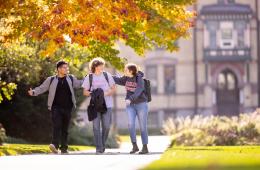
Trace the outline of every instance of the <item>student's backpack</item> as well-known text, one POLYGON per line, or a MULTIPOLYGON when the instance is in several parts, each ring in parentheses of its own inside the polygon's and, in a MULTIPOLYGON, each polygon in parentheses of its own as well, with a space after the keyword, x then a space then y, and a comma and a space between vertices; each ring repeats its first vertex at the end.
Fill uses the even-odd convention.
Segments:
MULTIPOLYGON (((147 102, 151 102, 152 101, 151 92, 151 87, 150 80, 145 78, 142 78, 144 82, 144 92, 147 98, 147 102)), ((136 83, 137 81, 137 76, 136 78, 136 83)))
POLYGON ((145 94, 147 97, 147 101, 150 102, 152 101, 151 91, 151 87, 150 80, 149 80, 145 78, 143 78, 144 82, 144 87, 145 91, 144 89, 145 94))
MULTIPOLYGON (((91 90, 93 79, 93 74, 91 74, 93 73, 89 74, 89 92, 91 90)), ((103 74, 108 84, 109 84, 109 81, 107 72, 103 72, 103 74)))
MULTIPOLYGON (((56 76, 52 76, 50 81, 49 88, 51 84, 56 76)), ((73 79, 72 75, 69 75, 69 79, 70 77, 72 84, 72 88, 73 86, 73 79)))

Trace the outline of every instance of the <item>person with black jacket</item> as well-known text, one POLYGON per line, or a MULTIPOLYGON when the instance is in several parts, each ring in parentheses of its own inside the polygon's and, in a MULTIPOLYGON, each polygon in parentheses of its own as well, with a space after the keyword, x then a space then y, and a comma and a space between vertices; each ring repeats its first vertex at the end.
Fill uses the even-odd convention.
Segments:
POLYGON ((126 104, 126 111, 128 115, 128 123, 130 134, 130 136, 133 147, 129 154, 132 154, 138 152, 139 150, 138 146, 136 142, 136 131, 135 124, 136 116, 138 119, 141 132, 141 136, 143 147, 139 154, 146 154, 149 152, 147 147, 148 141, 147 121, 148 117, 148 99, 145 93, 145 89, 143 77, 144 75, 142 72, 138 71, 137 65, 135 64, 127 64, 125 67, 124 73, 125 75, 121 77, 115 76, 113 76, 114 79, 116 84, 120 85, 125 86, 126 90, 126 96, 125 100, 126 104))
MULTIPOLYGON (((105 152, 105 144, 108 137, 109 132, 111 124, 112 115, 113 99, 112 95, 115 93, 115 83, 113 78, 111 74, 104 72, 105 61, 101 58, 95 58, 90 62, 89 66, 91 73, 85 77, 82 87, 84 88, 83 93, 86 96, 91 96, 92 100, 96 100, 92 98, 97 95, 96 89, 102 89, 103 93, 103 97, 105 101, 106 112, 98 111, 95 113, 97 114, 93 119, 93 128, 94 136, 96 147, 96 152, 97 154, 101 154, 105 152), (102 127, 101 129, 100 127, 100 123, 102 127)), ((92 111, 96 109, 94 105, 94 107, 92 111)), ((87 114, 90 116, 91 112, 87 114)), ((98 103, 92 103, 95 105, 98 103)), ((89 108, 88 111, 90 112, 89 108)))

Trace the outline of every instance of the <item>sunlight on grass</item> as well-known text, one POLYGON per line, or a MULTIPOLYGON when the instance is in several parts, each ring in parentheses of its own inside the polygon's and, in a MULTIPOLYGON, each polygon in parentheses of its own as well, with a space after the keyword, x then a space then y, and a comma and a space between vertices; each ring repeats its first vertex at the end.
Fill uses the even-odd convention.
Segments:
MULTIPOLYGON (((39 145, 21 144, 6 144, 2 146, 0 146, 0 156, 9 155, 16 155, 27 154, 44 153, 50 153, 50 151, 48 145, 39 145)), ((89 146, 75 146, 71 145, 73 146, 69 146, 69 151, 77 151, 93 149, 93 147, 89 146)))
POLYGON ((149 165, 145 168, 146 170, 153 169, 179 169, 183 170, 186 169, 192 170, 199 169, 222 170, 230 169, 241 170, 260 170, 260 146, 217 146, 215 147, 173 147, 169 149, 162 155, 161 159, 156 161, 149 165))
POLYGON ((128 135, 129 136, 125 135, 121 135, 123 136, 119 135, 121 136, 119 137, 121 142, 130 142, 130 136, 128 135))

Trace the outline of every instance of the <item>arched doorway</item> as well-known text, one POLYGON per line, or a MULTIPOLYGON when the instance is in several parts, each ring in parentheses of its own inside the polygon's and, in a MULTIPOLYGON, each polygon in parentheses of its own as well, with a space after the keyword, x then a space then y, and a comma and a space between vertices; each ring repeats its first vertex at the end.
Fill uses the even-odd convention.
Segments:
POLYGON ((217 114, 220 115, 231 116, 240 114, 239 113, 239 92, 238 81, 236 76, 233 71, 232 71, 229 69, 225 69, 225 70, 219 73, 217 80, 217 88, 216 92, 217 102, 217 114))

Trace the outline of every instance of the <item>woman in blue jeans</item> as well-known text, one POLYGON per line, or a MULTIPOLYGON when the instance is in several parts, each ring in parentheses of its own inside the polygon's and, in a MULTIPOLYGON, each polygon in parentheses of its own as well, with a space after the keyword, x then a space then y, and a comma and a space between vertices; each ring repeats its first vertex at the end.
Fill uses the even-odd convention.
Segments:
POLYGON ((148 146, 147 148, 148 140, 147 122, 148 114, 148 109, 147 98, 144 92, 144 86, 143 73, 139 71, 138 70, 137 66, 134 64, 126 64, 124 72, 124 76, 121 77, 113 76, 114 79, 116 84, 120 85, 125 86, 126 90, 127 91, 125 100, 126 104, 126 111, 128 115, 128 123, 130 134, 131 140, 133 147, 130 153, 131 154, 133 154, 139 151, 138 144, 137 146, 136 139, 136 131, 135 124, 136 116, 138 119, 141 132, 141 136, 143 147, 139 154, 147 154, 148 152, 148 146))

